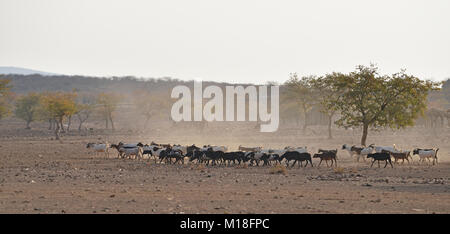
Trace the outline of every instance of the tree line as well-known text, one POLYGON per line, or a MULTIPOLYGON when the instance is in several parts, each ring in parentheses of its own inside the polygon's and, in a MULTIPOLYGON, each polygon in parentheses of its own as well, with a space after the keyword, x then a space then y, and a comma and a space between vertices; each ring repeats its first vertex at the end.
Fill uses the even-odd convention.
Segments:
MULTIPOLYGON (((395 128, 403 128, 414 125, 416 119, 424 114, 429 100, 429 94, 440 89, 440 83, 420 79, 412 75, 407 74, 404 70, 392 75, 381 75, 375 65, 365 66, 359 65, 354 71, 347 73, 341 73, 335 72, 321 76, 300 76, 296 73, 292 73, 287 81, 281 85, 281 96, 280 109, 282 114, 295 116, 304 120, 302 129, 307 130, 307 117, 313 110, 318 110, 328 118, 328 136, 332 137, 331 127, 334 123, 341 128, 360 127, 362 131, 361 144, 365 145, 369 129, 382 127, 395 128)), ((181 81, 168 79, 160 81, 154 79, 148 82, 127 77, 124 81, 117 79, 112 79, 112 84, 119 83, 125 87, 113 87, 121 93, 108 91, 97 86, 89 86, 93 82, 107 82, 103 79, 98 81, 83 81, 83 85, 90 88, 86 91, 73 88, 69 92, 65 86, 64 91, 53 91, 31 92, 15 97, 8 77, 0 76, 0 118, 12 113, 26 122, 26 128, 30 128, 30 123, 37 120, 49 122, 49 129, 54 130, 56 138, 59 139, 60 133, 70 130, 72 118, 77 118, 79 123, 78 129, 81 130, 82 126, 92 115, 94 111, 100 114, 104 120, 106 129, 115 129, 113 114, 121 103, 125 100, 124 93, 132 93, 131 103, 136 106, 138 113, 144 117, 145 126, 152 117, 160 114, 161 110, 165 108, 170 109, 171 99, 161 94, 181 81), (133 81, 137 82, 139 87, 133 86, 133 81)), ((436 100, 446 100, 449 96, 438 92, 436 100)), ((81 78, 75 77, 74 83, 81 78)))

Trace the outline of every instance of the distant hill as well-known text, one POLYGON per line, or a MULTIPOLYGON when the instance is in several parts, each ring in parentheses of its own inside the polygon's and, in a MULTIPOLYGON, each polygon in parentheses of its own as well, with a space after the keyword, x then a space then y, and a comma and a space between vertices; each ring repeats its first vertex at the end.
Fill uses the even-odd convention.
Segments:
MULTIPOLYGON (((37 74, 26 75, 16 74, 0 74, 0 80, 5 78, 11 80, 11 91, 21 94, 31 92, 58 91, 64 91, 69 92, 76 90, 86 92, 93 92, 97 93, 104 92, 109 92, 132 93, 137 90, 145 89, 149 91, 167 92, 168 93, 177 85, 182 85, 193 86, 193 81, 185 81, 169 77, 156 79, 154 78, 138 78, 130 76, 120 77, 100 77, 78 76, 56 75, 48 76, 37 74)), ((229 84, 225 83, 209 82, 203 82, 203 85, 215 85, 222 87, 229 84)), ((245 86, 250 84, 240 84, 245 86)))
POLYGON ((40 71, 31 69, 16 67, 14 67, 0 66, 0 74, 14 74, 25 75, 38 74, 44 76, 51 76, 58 75, 58 74, 40 71))

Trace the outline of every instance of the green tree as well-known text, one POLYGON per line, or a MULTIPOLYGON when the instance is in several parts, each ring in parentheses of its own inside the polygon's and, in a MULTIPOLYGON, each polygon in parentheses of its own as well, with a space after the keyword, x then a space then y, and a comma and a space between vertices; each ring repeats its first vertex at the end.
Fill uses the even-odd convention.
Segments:
POLYGON ((29 93, 29 94, 18 98, 18 99, 15 104, 15 116, 26 121, 26 129, 30 129, 30 123, 38 118, 38 111, 40 104, 40 95, 36 93, 29 93))
POLYGON ((439 84, 431 81, 424 81, 411 75, 406 74, 404 70, 391 76, 379 76, 378 69, 375 65, 365 66, 359 65, 355 71, 345 75, 341 75, 334 77, 332 84, 341 94, 340 99, 332 99, 341 115, 336 122, 339 126, 350 127, 362 127, 363 131, 361 141, 361 145, 366 145, 366 141, 369 128, 387 127, 394 128, 403 128, 414 125, 415 120, 426 111, 427 97, 431 90, 437 90, 439 84))
POLYGON ((307 116, 316 102, 316 96, 315 98, 316 93, 314 92, 313 85, 314 76, 307 76, 299 78, 296 73, 292 73, 289 80, 285 82, 286 91, 284 98, 289 99, 287 100, 292 100, 297 103, 300 109, 304 116, 304 120, 303 131, 305 131, 307 127, 307 116))
POLYGON ((56 123, 55 134, 56 139, 59 140, 60 138, 60 131, 64 131, 63 122, 65 117, 73 115, 76 111, 76 105, 75 101, 76 97, 76 93, 70 93, 56 92, 54 93, 45 93, 42 97, 42 107, 43 109, 51 119, 54 119, 56 123))

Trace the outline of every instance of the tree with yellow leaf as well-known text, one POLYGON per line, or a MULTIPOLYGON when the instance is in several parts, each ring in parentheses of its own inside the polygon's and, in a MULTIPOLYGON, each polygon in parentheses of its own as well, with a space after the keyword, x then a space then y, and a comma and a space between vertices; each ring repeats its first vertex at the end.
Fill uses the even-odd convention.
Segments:
POLYGON ((55 136, 58 141, 60 138, 59 134, 62 130, 64 133, 63 121, 65 117, 73 115, 77 111, 75 99, 76 97, 76 93, 71 93, 55 92, 53 93, 45 93, 42 98, 42 106, 45 112, 52 118, 57 121, 56 122, 55 136))
POLYGON ((8 98, 10 95, 10 88, 9 84, 10 80, 6 79, 0 79, 0 119, 4 117, 10 113, 10 107, 9 103, 8 98))

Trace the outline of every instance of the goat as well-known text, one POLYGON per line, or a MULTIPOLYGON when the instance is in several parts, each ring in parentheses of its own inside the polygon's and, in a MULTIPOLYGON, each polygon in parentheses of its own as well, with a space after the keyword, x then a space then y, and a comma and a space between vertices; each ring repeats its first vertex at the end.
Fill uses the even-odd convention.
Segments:
POLYGON ((197 160, 200 163, 206 162, 206 165, 210 165, 209 164, 211 160, 213 166, 217 164, 216 161, 219 161, 223 159, 224 152, 222 151, 214 151, 210 148, 207 149, 209 150, 195 150, 191 152, 189 152, 187 156, 190 157, 189 160, 191 163, 193 160, 197 160))
POLYGON ((242 158, 245 154, 244 152, 240 151, 237 151, 233 152, 225 152, 223 155, 223 160, 226 165, 228 162, 228 167, 232 161, 234 166, 236 163, 236 161, 240 164, 242 160, 242 158))
POLYGON ((175 150, 180 151, 183 155, 187 154, 187 146, 175 145, 173 145, 172 149, 175 150))
POLYGON ((267 154, 269 155, 268 161, 270 166, 272 161, 273 163, 273 160, 276 164, 280 163, 281 165, 281 160, 282 160, 279 154, 275 153, 271 153, 267 154))
POLYGON ((312 168, 313 166, 311 156, 309 153, 300 153, 297 151, 288 151, 281 156, 281 160, 286 159, 286 165, 289 166, 290 161, 293 160, 294 160, 294 162, 291 167, 293 167, 299 160, 299 166, 302 166, 302 162, 305 161, 306 161, 306 163, 305 168, 308 164, 308 161, 311 165, 312 168))
POLYGON ((137 158, 142 159, 142 148, 138 146, 139 147, 130 148, 132 147, 121 147, 118 149, 119 153, 123 158, 127 157, 131 159, 131 156, 135 156, 136 160, 137 158))
POLYGON ((343 150, 347 150, 351 158, 352 157, 355 155, 360 155, 361 151, 365 148, 358 147, 354 146, 356 145, 350 146, 346 144, 345 143, 342 147, 343 150))
POLYGON ((166 148, 164 151, 163 149, 159 155, 160 163, 164 160, 166 160, 166 162, 170 164, 172 163, 172 159, 175 159, 174 165, 175 164, 180 161, 184 164, 184 156, 181 151, 177 150, 174 150, 170 148, 166 148))
POLYGON ((224 152, 222 151, 215 151, 207 150, 209 151, 205 151, 203 155, 204 159, 205 160, 207 161, 206 165, 209 165, 209 161, 212 161, 212 166, 215 166, 217 164, 216 161, 220 161, 223 157, 224 152))
POLYGON ((93 149, 95 153, 95 156, 99 155, 97 154, 103 152, 104 152, 106 158, 109 158, 109 153, 108 148, 109 150, 110 146, 108 143, 103 144, 89 143, 88 143, 86 147, 86 148, 91 149, 93 149))
POLYGON ((394 159, 394 163, 396 163, 399 161, 397 160, 402 160, 402 165, 406 159, 407 160, 409 165, 410 161, 409 160, 410 157, 412 161, 412 158, 410 154, 410 151, 400 152, 394 152, 383 150, 382 149, 382 153, 389 153, 394 159))
POLYGON ((401 152, 396 149, 396 145, 394 143, 393 146, 375 146, 374 144, 370 144, 372 145, 369 145, 369 147, 374 147, 376 153, 380 153, 384 150, 385 151, 387 151, 395 153, 397 153, 401 152))
POLYGON ((249 158, 250 158, 250 164, 253 165, 253 162, 256 162, 256 165, 259 166, 259 162, 262 161, 264 162, 263 165, 268 165, 269 163, 268 164, 269 155, 265 153, 259 152, 250 152, 245 155, 249 158))
POLYGON ((295 151, 299 153, 307 153, 307 149, 306 145, 305 147, 297 147, 295 148, 288 146, 286 147, 285 148, 286 152, 293 152, 295 151))
MULTIPOLYGON (((166 151, 169 148, 163 148, 155 146, 152 146, 154 147, 150 149, 150 153, 154 158, 156 164, 158 158, 161 158, 161 153, 166 151)), ((150 158, 149 159, 150 161, 150 158)))
POLYGON ((227 152, 228 148, 225 146, 216 146, 206 145, 208 146, 203 146, 202 150, 206 151, 210 150, 208 151, 218 151, 227 152))
POLYGON ((186 155, 190 152, 191 152, 195 150, 199 150, 200 148, 196 146, 195 145, 194 143, 193 145, 189 146, 186 147, 186 155))
POLYGON ((378 167, 380 167, 379 161, 385 161, 386 163, 384 168, 386 168, 386 167, 388 163, 389 162, 392 168, 394 168, 393 167, 390 154, 388 153, 372 153, 374 154, 369 154, 368 153, 367 158, 373 158, 373 160, 371 166, 372 167, 375 161, 378 161, 378 167))
POLYGON ((204 154, 205 151, 203 151, 199 149, 186 153, 188 154, 185 155, 189 158, 189 162, 191 162, 195 160, 197 160, 198 163, 202 163, 202 158, 204 154))
POLYGON ((118 144, 120 147, 127 148, 143 147, 144 146, 141 142, 135 143, 126 143, 120 142, 118 144))
POLYGON ((337 149, 330 150, 326 150, 320 149, 317 151, 320 153, 326 153, 330 152, 336 154, 337 154, 337 149))
POLYGON ((333 161, 334 163, 334 164, 337 168, 336 151, 324 151, 326 152, 318 153, 313 155, 313 158, 320 158, 320 163, 319 161, 318 168, 324 159, 328 168, 328 161, 331 161, 331 168, 333 165, 333 161))
POLYGON ((169 144, 159 144, 152 141, 150 145, 162 147, 167 148, 171 147, 171 145, 169 144))
POLYGON ((367 155, 373 153, 374 149, 375 148, 371 145, 370 145, 367 147, 363 148, 360 150, 358 155, 357 156, 357 161, 358 163, 360 158, 361 158, 365 161, 367 155))
POLYGON ((431 149, 430 151, 429 149, 425 150, 421 149, 414 149, 413 151, 413 155, 415 155, 417 154, 420 158, 419 162, 424 162, 426 158, 429 163, 430 158, 434 159, 433 160, 433 165, 437 164, 438 162, 437 154, 439 150, 439 148, 435 150, 431 149))

